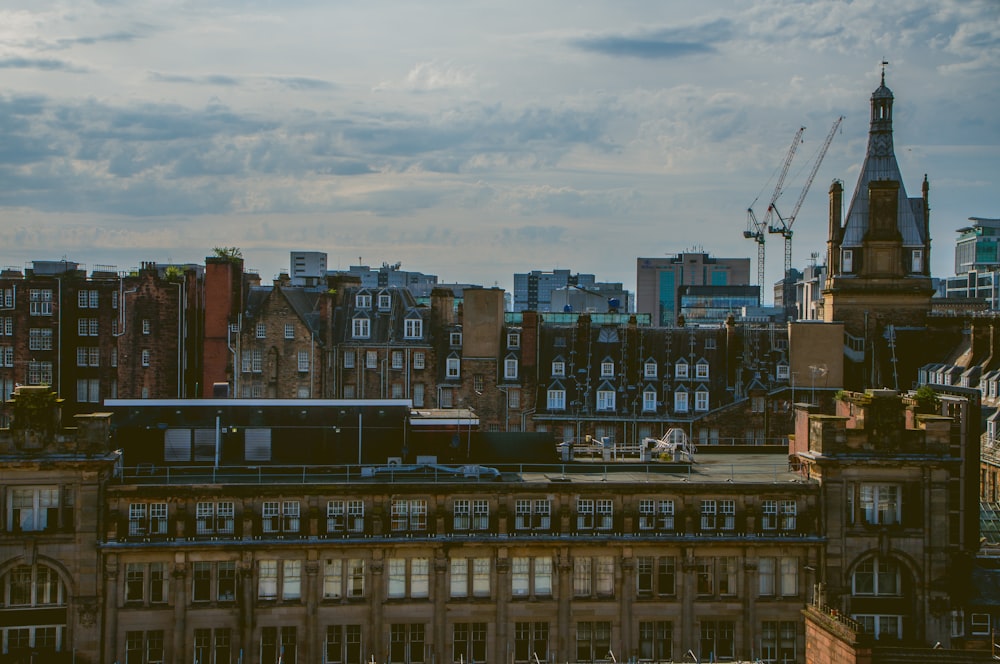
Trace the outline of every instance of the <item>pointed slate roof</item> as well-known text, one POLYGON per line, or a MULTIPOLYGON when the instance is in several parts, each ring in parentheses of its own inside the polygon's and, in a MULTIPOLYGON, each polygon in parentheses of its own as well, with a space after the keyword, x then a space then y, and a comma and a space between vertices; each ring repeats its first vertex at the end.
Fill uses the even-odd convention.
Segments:
POLYGON ((883 72, 881 84, 873 93, 871 99, 871 123, 866 156, 847 214, 842 243, 843 247, 860 246, 869 226, 869 183, 875 181, 895 181, 899 183, 897 224, 904 246, 918 246, 926 243, 923 198, 908 198, 894 151, 893 142, 892 113, 893 93, 886 87, 883 72))

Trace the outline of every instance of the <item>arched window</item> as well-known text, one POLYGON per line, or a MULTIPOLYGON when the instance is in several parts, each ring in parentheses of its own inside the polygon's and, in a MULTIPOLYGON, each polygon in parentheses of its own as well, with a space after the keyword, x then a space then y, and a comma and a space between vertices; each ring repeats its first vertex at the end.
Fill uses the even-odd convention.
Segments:
POLYGON ((901 592, 901 573, 899 564, 895 561, 887 558, 873 557, 864 561, 857 566, 852 577, 852 594, 856 596, 899 596, 901 592))
MULTIPOLYGON (((34 621, 15 618, 14 614, 25 616, 24 608, 45 608, 63 606, 67 603, 65 586, 54 569, 42 564, 16 566, 0 577, 0 626, 0 641, 4 654, 16 654, 30 651, 57 652, 62 651, 66 624, 33 624, 34 621), (9 611, 11 615, 9 621, 2 615, 9 611)), ((51 612, 42 612, 41 616, 51 616, 51 612)))

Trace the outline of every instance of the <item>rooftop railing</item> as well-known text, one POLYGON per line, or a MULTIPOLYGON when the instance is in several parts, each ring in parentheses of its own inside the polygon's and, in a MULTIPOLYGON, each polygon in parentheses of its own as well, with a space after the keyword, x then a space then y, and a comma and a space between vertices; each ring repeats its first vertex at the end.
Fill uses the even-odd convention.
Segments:
POLYGON ((120 484, 161 485, 224 484, 264 485, 283 484, 303 485, 369 483, 410 484, 483 483, 541 481, 557 483, 618 481, 625 482, 730 483, 734 482, 765 483, 814 482, 801 474, 796 466, 787 462, 750 464, 735 459, 731 462, 709 464, 669 462, 639 463, 605 463, 600 461, 557 464, 505 464, 486 466, 471 464, 448 467, 439 466, 349 465, 261 465, 253 466, 169 465, 141 464, 121 467, 115 475, 120 484))

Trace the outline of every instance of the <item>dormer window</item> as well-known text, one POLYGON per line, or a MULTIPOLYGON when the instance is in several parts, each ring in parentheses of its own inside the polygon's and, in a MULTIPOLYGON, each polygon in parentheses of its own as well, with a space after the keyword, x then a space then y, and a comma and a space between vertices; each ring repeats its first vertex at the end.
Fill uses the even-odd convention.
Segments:
POLYGON ((655 412, 657 405, 657 391, 652 387, 647 387, 643 393, 643 412, 655 412))
POLYGON ((689 366, 687 361, 683 359, 679 359, 675 365, 675 378, 682 379, 687 379, 689 374, 689 366))
POLYGON ((607 378, 610 377, 614 377, 615 373, 615 366, 613 361, 609 360, 606 360, 601 363, 601 377, 607 378))
POLYGON ((644 365, 644 377, 648 379, 656 379, 658 374, 658 370, 657 363, 653 360, 647 360, 644 365))
POLYGON ((446 358, 446 379, 459 379, 461 376, 461 359, 456 355, 446 358))
POLYGON ((911 273, 923 273, 923 249, 914 249, 911 253, 911 273))
POLYGON ((842 272, 847 273, 853 272, 853 249, 842 249, 841 256, 841 262, 842 272))
POLYGON ((709 391, 702 386, 695 392, 695 411, 703 412, 709 410, 709 391))
POLYGON ((597 392, 597 396, 596 409, 599 411, 615 411, 616 394, 613 389, 610 389, 610 386, 605 386, 604 389, 599 389, 597 392))
POLYGON ((404 337, 407 339, 418 339, 422 337, 422 318, 409 318, 405 320, 404 333, 404 337))
POLYGON ((358 317, 353 319, 352 332, 352 337, 356 339, 366 339, 370 338, 371 329, 370 324, 370 320, 366 317, 358 317))
POLYGON ((559 359, 552 362, 551 374, 555 377, 560 377, 565 376, 565 362, 559 359))
POLYGON ((518 377, 518 361, 517 357, 513 355, 509 355, 505 360, 504 367, 504 380, 516 380, 518 377))
POLYGON ((364 293, 356 295, 356 307, 360 309, 370 309, 372 305, 372 298, 370 294, 364 293))
POLYGON ((508 344, 508 348, 515 349, 520 347, 520 334, 516 333, 509 333, 507 336, 508 344))
POLYGON ((680 413, 686 413, 688 410, 688 392, 681 390, 674 393, 674 411, 680 413))
POLYGON ((702 359, 696 363, 695 369, 696 369, 695 375, 697 379, 703 380, 707 380, 709 377, 709 364, 706 360, 702 359))
POLYGON ((457 347, 462 345, 462 332, 451 332, 450 335, 450 346, 457 347))
POLYGON ((391 306, 391 295, 388 293, 380 293, 378 296, 378 309, 382 311, 390 310, 391 306))

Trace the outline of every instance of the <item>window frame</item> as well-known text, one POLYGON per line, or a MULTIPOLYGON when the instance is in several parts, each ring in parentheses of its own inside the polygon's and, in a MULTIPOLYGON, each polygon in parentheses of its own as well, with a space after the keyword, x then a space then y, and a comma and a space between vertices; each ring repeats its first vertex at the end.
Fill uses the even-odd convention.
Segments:
POLYGON ((371 320, 365 316, 357 316, 352 319, 352 339, 369 339, 371 336, 371 320))
POLYGON ((404 325, 404 339, 419 339, 423 337, 423 319, 418 317, 405 318, 404 325))

